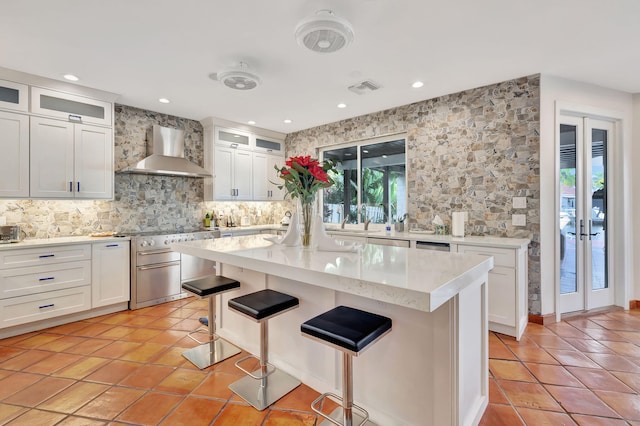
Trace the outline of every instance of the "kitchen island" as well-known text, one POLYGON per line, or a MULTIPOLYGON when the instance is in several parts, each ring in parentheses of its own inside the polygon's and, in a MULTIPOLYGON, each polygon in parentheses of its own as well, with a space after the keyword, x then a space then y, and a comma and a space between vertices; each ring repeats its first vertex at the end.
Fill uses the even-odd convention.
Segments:
POLYGON ((248 236, 172 244, 172 250, 217 261, 219 274, 241 281, 241 289, 219 297, 218 316, 218 334, 250 352, 258 353, 259 327, 227 309, 227 299, 266 288, 270 288, 299 297, 300 307, 270 321, 269 357, 271 362, 320 392, 340 392, 340 354, 335 350, 304 338, 299 331, 301 323, 338 305, 346 305, 387 316, 393 320, 393 330, 354 362, 354 400, 368 410, 373 421, 381 425, 476 425, 488 404, 488 349, 487 282, 488 272, 493 266, 493 259, 475 255, 426 251, 370 244, 358 247, 356 252, 328 252, 281 246, 265 240, 265 235, 248 236))

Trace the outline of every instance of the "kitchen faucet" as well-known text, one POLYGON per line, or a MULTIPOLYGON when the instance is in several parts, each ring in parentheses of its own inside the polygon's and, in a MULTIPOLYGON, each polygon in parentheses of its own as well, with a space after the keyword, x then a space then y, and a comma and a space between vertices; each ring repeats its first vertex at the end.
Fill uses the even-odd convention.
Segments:
POLYGON ((347 220, 346 216, 341 222, 341 229, 344 229, 346 221, 347 221, 347 220))

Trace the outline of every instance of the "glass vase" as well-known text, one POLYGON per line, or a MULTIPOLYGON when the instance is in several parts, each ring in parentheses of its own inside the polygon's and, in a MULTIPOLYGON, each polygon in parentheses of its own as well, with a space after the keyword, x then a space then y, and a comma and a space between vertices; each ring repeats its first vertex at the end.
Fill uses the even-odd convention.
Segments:
POLYGON ((297 208, 300 227, 300 231, 302 246, 306 248, 311 247, 312 237, 313 221, 316 215, 317 202, 316 199, 316 192, 306 197, 302 197, 298 198, 297 208))

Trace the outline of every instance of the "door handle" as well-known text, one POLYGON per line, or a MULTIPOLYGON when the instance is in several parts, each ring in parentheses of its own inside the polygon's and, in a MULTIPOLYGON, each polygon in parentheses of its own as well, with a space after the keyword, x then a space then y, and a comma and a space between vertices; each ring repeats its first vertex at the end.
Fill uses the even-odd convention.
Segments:
POLYGON ((592 230, 592 220, 589 220, 589 240, 593 239, 590 237, 596 236, 600 233, 599 232, 593 233, 592 230))

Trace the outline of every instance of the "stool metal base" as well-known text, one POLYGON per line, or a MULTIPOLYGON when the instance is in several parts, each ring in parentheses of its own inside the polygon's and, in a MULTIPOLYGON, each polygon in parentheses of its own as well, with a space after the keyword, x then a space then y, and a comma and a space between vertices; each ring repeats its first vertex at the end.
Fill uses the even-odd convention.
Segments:
POLYGON ((235 346, 221 338, 217 338, 209 343, 205 343, 190 349, 181 354, 199 368, 203 369, 240 353, 242 351, 235 346))
MULTIPOLYGON (((301 384, 300 381, 279 369, 275 369, 272 373, 265 377, 257 380, 250 376, 246 376, 230 385, 229 388, 235 393, 259 411, 263 410, 290 392, 301 384)), ((257 376, 261 374, 260 368, 252 373, 257 376)))
MULTIPOLYGON (((324 421, 318 424, 318 426, 332 426, 335 424, 340 425, 344 425, 343 407, 337 407, 332 413, 327 416, 335 421, 335 423, 325 419, 324 421)), ((368 426, 376 426, 376 424, 364 417, 359 415, 358 413, 353 413, 352 422, 353 426, 362 425, 366 424, 368 426)))
POLYGON ((318 426, 330 426, 334 425, 341 426, 362 426, 366 423, 368 425, 375 426, 374 422, 368 421, 369 417, 368 412, 363 408, 354 404, 351 405, 351 422, 349 423, 345 416, 344 402, 343 398, 333 393, 324 393, 311 403, 312 412, 313 411, 325 419, 323 422, 318 424, 318 426), (328 415, 322 412, 322 406, 324 402, 328 398, 332 399, 344 405, 338 407, 328 415))

